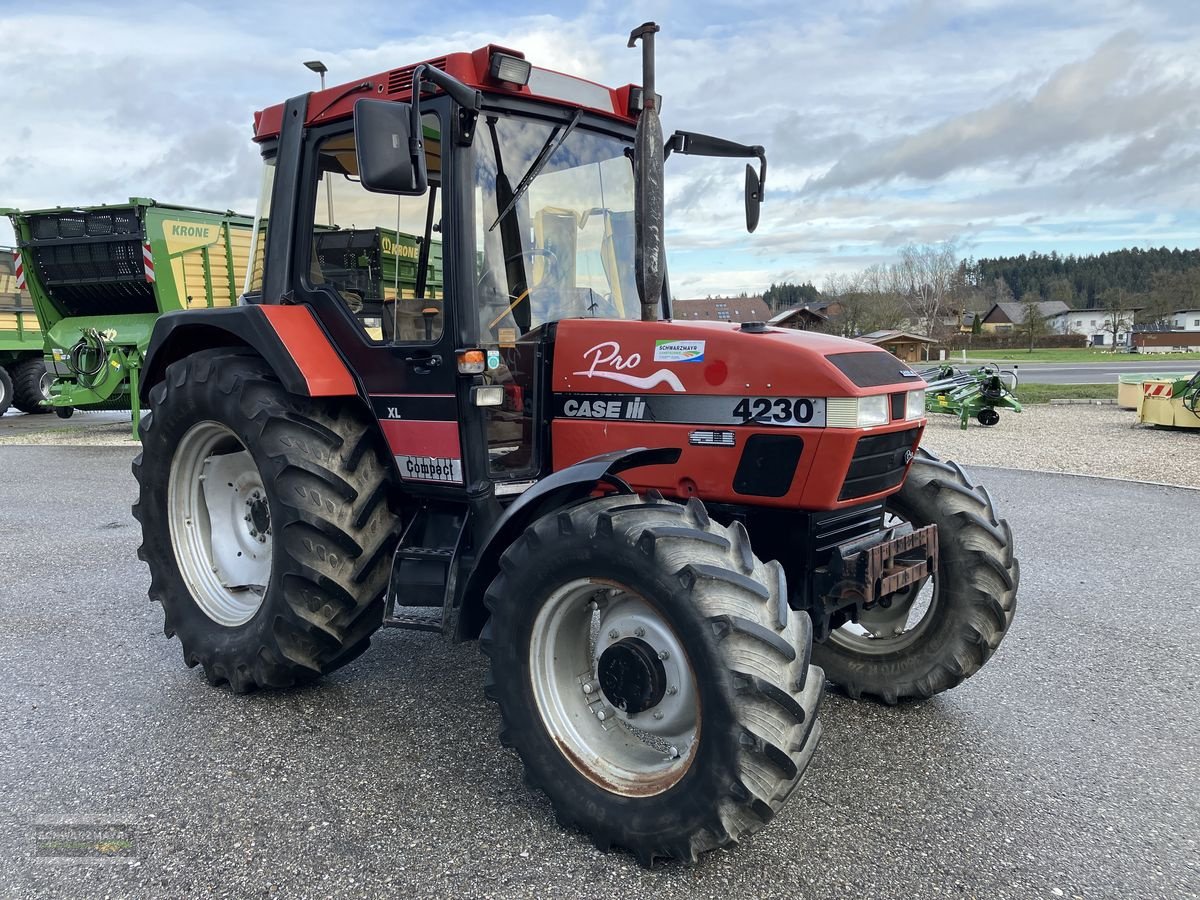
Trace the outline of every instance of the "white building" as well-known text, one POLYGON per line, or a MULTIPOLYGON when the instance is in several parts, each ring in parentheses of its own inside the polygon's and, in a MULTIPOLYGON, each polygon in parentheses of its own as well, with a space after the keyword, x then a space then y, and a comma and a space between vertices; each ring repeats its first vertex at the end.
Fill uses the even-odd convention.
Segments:
POLYGON ((1177 310, 1172 313, 1172 330, 1181 331, 1200 331, 1200 309, 1193 309, 1189 310, 1177 310))
MULTIPOLYGON (((1054 332, 1062 334, 1081 334, 1087 336, 1091 346, 1111 346, 1113 334, 1110 324, 1111 314, 1102 309, 1086 309, 1082 310, 1066 310, 1047 317, 1047 324, 1054 332)), ((1117 346, 1128 346, 1130 339, 1136 310, 1128 310, 1120 314, 1116 339, 1117 346)))

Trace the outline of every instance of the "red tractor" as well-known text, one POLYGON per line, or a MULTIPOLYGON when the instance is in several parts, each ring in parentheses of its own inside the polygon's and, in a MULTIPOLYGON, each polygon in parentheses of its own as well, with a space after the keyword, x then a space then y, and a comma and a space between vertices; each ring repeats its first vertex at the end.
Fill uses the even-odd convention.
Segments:
POLYGON ((491 665, 484 693, 500 705, 502 742, 519 752, 530 782, 548 794, 561 820, 644 859, 684 858, 733 842, 770 820, 800 782, 821 732, 816 715, 826 676, 851 695, 893 702, 931 696, 973 675, 998 647, 1013 617, 1018 574, 1008 526, 960 469, 921 452, 925 383, 894 356, 859 342, 765 325, 671 321, 663 247, 663 160, 672 153, 759 159, 746 167, 746 220, 753 231, 766 178, 763 149, 681 131, 663 140, 653 82, 653 24, 630 37, 643 42, 643 85, 613 89, 543 69, 502 46, 455 53, 288 100, 254 117, 265 170, 244 299, 237 308, 176 312, 159 318, 145 365, 144 451, 134 464, 151 598, 164 606, 166 635, 180 637, 185 662, 238 692, 303 683, 356 659, 381 625, 438 632, 451 641, 478 640, 491 665), (351 238, 369 232, 374 253, 358 253, 351 238))

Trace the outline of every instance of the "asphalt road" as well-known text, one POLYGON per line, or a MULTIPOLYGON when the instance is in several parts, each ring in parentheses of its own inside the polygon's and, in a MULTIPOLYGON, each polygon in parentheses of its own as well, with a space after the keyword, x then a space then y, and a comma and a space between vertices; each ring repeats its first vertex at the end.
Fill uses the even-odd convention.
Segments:
MULTIPOLYGON (((1080 363, 1022 363, 1018 361, 1001 361, 997 363, 1002 369, 1011 370, 1015 367, 1021 381, 1055 384, 1109 384, 1116 383, 1120 375, 1129 374, 1158 373, 1170 374, 1197 371, 1200 367, 1200 361, 1177 360, 1173 362, 1149 361, 1139 358, 1128 360, 1099 363, 1088 362, 1080 363)), ((968 366, 982 361, 973 360, 968 366)))
POLYGON ((927 703, 892 709, 830 697, 823 711, 826 735, 806 781, 772 826, 734 850, 710 854, 694 869, 671 864, 647 872, 625 853, 601 854, 578 834, 560 829, 543 798, 525 789, 516 757, 496 744, 497 713, 481 696, 482 661, 474 646, 448 646, 432 635, 388 631, 361 659, 312 688, 236 697, 183 666, 178 643, 163 638, 161 611, 146 600, 147 572, 134 556, 139 539, 128 509, 134 494, 128 448, 1 446, 0 451, 0 672, 0 895, 14 897, 379 896, 923 898, 1192 897, 1200 895, 1197 684, 1200 619, 1195 590, 1200 492, 1054 475, 977 470, 1015 529, 1024 580, 1014 629, 993 661, 970 682, 927 703), (133 844, 125 859, 85 861, 35 857, 34 838, 58 823, 86 823, 133 844))

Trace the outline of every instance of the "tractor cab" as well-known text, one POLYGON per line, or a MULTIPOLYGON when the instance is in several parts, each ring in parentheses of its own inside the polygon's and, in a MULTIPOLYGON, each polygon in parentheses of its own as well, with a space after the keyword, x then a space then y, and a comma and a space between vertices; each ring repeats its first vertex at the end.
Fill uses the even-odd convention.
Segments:
POLYGON ((245 301, 266 306, 285 300, 309 308, 370 397, 405 480, 439 490, 534 479, 545 466, 535 422, 542 413, 534 364, 553 324, 565 319, 638 319, 641 314, 634 271, 635 263, 632 88, 614 90, 530 66, 516 53, 488 47, 301 97, 257 115, 257 131, 265 166, 245 301), (418 148, 400 186, 382 158, 394 152, 390 139, 395 128, 418 148), (434 79, 454 86, 413 106, 412 80, 419 67, 429 89, 434 79))

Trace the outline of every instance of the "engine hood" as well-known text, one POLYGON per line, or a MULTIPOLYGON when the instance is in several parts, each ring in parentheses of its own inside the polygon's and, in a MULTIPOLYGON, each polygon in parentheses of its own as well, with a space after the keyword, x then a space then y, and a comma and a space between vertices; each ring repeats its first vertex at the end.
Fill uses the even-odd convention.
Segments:
POLYGON ((559 321, 554 342, 553 387, 554 392, 732 394, 830 396, 854 397, 926 386, 918 373, 886 351, 855 340, 768 326, 759 331, 723 322, 650 322, 583 319, 559 321))

